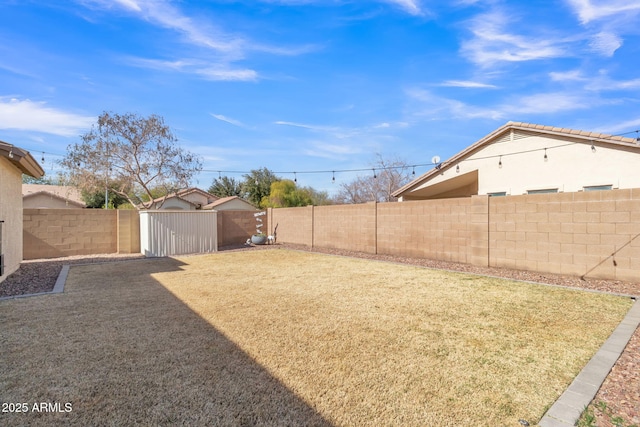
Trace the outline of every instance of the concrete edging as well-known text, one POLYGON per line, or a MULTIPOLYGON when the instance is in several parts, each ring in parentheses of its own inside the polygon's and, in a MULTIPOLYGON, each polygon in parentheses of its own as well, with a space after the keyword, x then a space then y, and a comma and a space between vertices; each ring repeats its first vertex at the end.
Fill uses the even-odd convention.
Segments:
POLYGON ((576 377, 570 385, 545 414, 539 422, 539 427, 560 427, 575 426, 582 413, 595 397, 602 384, 618 359, 640 323, 640 300, 636 299, 634 304, 627 313, 625 317, 598 351, 576 377))
POLYGON ((60 293, 64 293, 64 288, 69 271, 70 265, 66 264, 62 266, 62 267, 52 291, 29 294, 18 295, 6 297, 0 297, 0 301, 7 300, 37 296, 47 295, 60 293))

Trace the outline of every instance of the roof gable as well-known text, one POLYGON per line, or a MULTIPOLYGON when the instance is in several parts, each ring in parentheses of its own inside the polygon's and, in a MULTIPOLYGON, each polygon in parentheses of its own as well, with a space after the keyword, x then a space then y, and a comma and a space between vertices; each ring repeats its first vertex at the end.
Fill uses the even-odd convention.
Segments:
POLYGON ((515 141, 532 136, 543 136, 567 141, 568 144, 580 143, 592 145, 596 143, 611 146, 609 147, 640 152, 640 146, 635 138, 631 138, 600 133, 518 122, 509 122, 502 126, 442 163, 435 165, 434 169, 430 170, 394 192, 393 197, 400 197, 418 187, 423 185, 435 176, 443 171, 452 167, 488 146, 497 142, 515 141))
POLYGON ((37 191, 35 192, 31 192, 27 194, 23 195, 23 200, 27 200, 39 196, 43 195, 51 198, 56 199, 70 205, 73 205, 77 207, 82 208, 87 207, 84 203, 76 201, 70 198, 67 198, 51 192, 45 191, 37 191))

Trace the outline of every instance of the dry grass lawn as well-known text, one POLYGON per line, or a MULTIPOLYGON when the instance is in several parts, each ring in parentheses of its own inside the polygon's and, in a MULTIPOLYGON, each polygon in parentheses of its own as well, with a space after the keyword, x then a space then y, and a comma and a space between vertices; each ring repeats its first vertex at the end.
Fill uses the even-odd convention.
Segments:
POLYGON ((74 425, 186 425, 451 426, 519 426, 518 420, 537 421, 615 328, 631 305, 630 299, 387 263, 284 250, 264 250, 71 267, 64 294, 0 302, 0 402, 47 402, 72 403, 71 413, 0 413, 0 425, 49 425, 56 422, 74 425))

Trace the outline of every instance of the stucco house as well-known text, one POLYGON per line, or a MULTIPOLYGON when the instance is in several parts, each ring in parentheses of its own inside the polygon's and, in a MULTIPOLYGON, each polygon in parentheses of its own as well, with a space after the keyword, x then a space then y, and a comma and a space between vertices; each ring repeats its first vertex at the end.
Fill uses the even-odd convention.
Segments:
POLYGON ((23 258, 23 225, 22 188, 22 173, 37 178, 44 176, 44 170, 28 152, 8 143, 0 141, 0 283, 18 268, 23 258))
POLYGON ((640 188, 640 141, 634 138, 517 122, 509 122, 393 193, 401 201, 464 197, 475 195, 499 196, 557 192, 572 192, 632 188, 640 188))
POLYGON ((74 209, 85 208, 86 206, 82 199, 80 192, 77 188, 68 186, 49 185, 39 184, 22 184, 23 208, 29 208, 40 209, 44 208, 67 209, 74 209))
POLYGON ((237 196, 231 196, 227 197, 221 198, 213 202, 202 207, 202 209, 207 210, 248 210, 250 211, 257 210, 257 208, 247 201, 237 196))
MULTIPOLYGON (((169 195, 166 198, 160 209, 167 210, 198 210, 211 203, 219 199, 215 196, 203 190, 196 188, 188 188, 169 195)), ((163 198, 159 198, 154 201, 161 202, 163 198)))

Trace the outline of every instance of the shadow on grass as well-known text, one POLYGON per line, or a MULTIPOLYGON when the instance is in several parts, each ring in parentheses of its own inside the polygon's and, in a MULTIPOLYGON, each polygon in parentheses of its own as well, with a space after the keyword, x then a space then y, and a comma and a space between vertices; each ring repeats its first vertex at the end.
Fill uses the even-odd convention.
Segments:
POLYGON ((11 411, 0 414, 0 425, 250 425, 331 426, 330 422, 309 405, 154 279, 153 273, 180 271, 182 262, 169 258, 131 262, 72 267, 63 294, 0 302, 0 402, 20 403, 27 413, 11 411), (37 410, 42 408, 41 402, 47 403, 45 411, 37 410))

